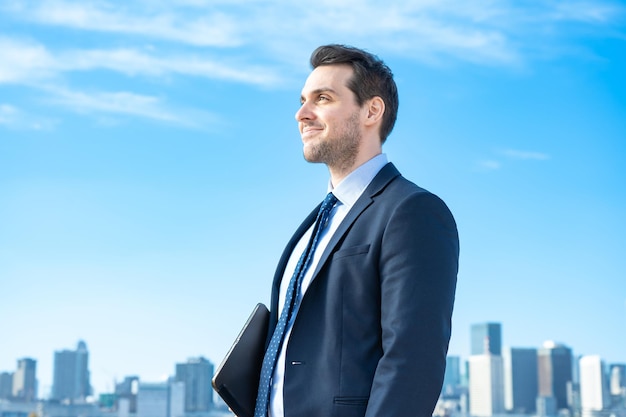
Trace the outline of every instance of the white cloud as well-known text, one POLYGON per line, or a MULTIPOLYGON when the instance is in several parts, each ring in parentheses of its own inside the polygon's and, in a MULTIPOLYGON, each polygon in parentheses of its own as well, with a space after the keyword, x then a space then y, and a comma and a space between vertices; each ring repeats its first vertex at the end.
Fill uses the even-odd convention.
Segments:
POLYGON ((0 51, 2 51, 2 59, 0 59, 0 84, 5 83, 16 83, 29 82, 30 80, 46 78, 50 76, 54 73, 56 65, 55 60, 44 46, 33 42, 29 42, 0 37, 0 51))
MULTIPOLYGON (((212 61, 181 56, 171 57, 159 57, 133 50, 75 50, 58 53, 47 50, 43 45, 30 41, 0 38, 0 48, 7 59, 0 60, 0 84, 19 84, 28 86, 44 94, 42 100, 66 107, 76 112, 103 115, 124 115, 145 118, 192 128, 204 128, 219 121, 215 115, 202 110, 187 108, 177 108, 167 103, 165 99, 126 91, 118 92, 95 91, 90 93, 77 91, 64 87, 63 75, 70 72, 106 69, 130 75, 168 75, 173 73, 256 84, 272 84, 278 79, 271 71, 258 67, 242 68, 232 67, 212 61)), ((15 129, 33 129, 38 130, 51 129, 59 122, 26 114, 13 106, 3 103, 0 108, 0 126, 15 129)), ((105 123, 116 123, 108 118, 105 123)))
POLYGON ((613 20, 615 16, 623 15, 625 11, 613 4, 594 1, 569 1, 565 2, 560 2, 555 5, 555 9, 553 13, 554 18, 559 20, 576 21, 590 23, 604 23, 613 20))
POLYGON ((476 169, 479 171, 492 171, 499 170, 501 167, 501 163, 497 161, 493 160, 481 160, 476 162, 476 169))
MULTIPOLYGON (((549 155, 545 153, 532 151, 524 151, 512 149, 503 149, 496 153, 510 159, 523 160, 532 160, 541 161, 550 159, 549 155)), ((484 172, 500 170, 504 165, 501 161, 494 159, 484 159, 476 162, 475 166, 478 171, 482 171, 484 172)))
POLYGON ((0 124, 7 124, 11 123, 14 119, 17 112, 16 108, 10 105, 6 104, 0 104, 0 124))
POLYGON ((269 68, 253 65, 228 65, 224 63, 191 54, 185 55, 158 55, 157 51, 152 54, 132 49, 122 49, 102 50, 79 50, 67 51, 60 54, 58 62, 63 69, 68 71, 102 69, 107 69, 129 75, 141 75, 156 76, 174 74, 186 75, 260 85, 270 85, 278 83, 280 79, 279 75, 269 68))
POLYGON ((0 60, 0 83, 34 84, 50 79, 65 72, 106 69, 130 75, 160 76, 174 74, 186 75, 260 85, 270 85, 278 83, 280 78, 275 70, 257 65, 230 64, 191 54, 165 54, 154 51, 150 53, 129 48, 123 49, 95 49, 55 51, 49 51, 44 45, 29 41, 6 38, 0 38, 0 48, 5 59, 0 60))
POLYGON ((51 95, 49 99, 52 103, 62 105, 69 108, 78 113, 94 113, 133 116, 155 120, 169 124, 173 124, 193 128, 203 128, 220 120, 209 112, 192 109, 174 108, 166 104, 163 100, 153 96, 143 95, 123 91, 117 92, 92 92, 74 91, 63 88, 48 88, 51 95))
POLYGON ((524 151, 512 149, 506 149, 500 152, 501 154, 510 158, 524 160, 546 160, 550 159, 550 155, 540 152, 528 151, 524 151))
MULTIPOLYGON (((289 67, 306 69, 306 62, 311 49, 321 43, 339 41, 365 47, 388 58, 391 54, 437 64, 458 60, 483 65, 518 66, 526 61, 532 49, 550 51, 551 58, 568 49, 551 48, 551 42, 561 42, 567 36, 550 34, 574 21, 602 31, 625 11, 605 0, 562 2, 520 7, 507 0, 471 0, 461 3, 451 0, 388 0, 384 8, 374 0, 337 2, 332 0, 319 0, 314 8, 305 3, 274 0, 133 0, 125 2, 106 0, 6 0, 0 4, 0 18, 17 22, 16 31, 24 21, 34 29, 20 39, 0 35, 0 84, 21 84, 36 88, 51 95, 51 99, 72 108, 115 114, 125 114, 182 124, 190 123, 189 110, 174 109, 167 105, 164 98, 129 91, 84 93, 54 87, 78 83, 72 73, 104 70, 127 76, 164 78, 168 83, 171 76, 189 76, 261 86, 276 86, 290 78, 289 67), (39 29, 62 35, 47 37, 39 29), (536 33, 543 24, 553 30, 536 33), (99 32, 99 36, 84 36, 90 32, 99 32)), ((546 154, 508 150, 505 156, 520 159, 549 159, 546 154)), ((486 167, 498 169, 492 160, 486 167)))
POLYGON ((506 34, 485 17, 489 15, 484 9, 477 7, 472 9, 460 7, 444 1, 428 1, 412 2, 389 0, 383 9, 379 3, 354 1, 344 2, 322 1, 314 9, 305 3, 292 2, 288 7, 269 1, 252 9, 255 13, 249 12, 243 17, 249 30, 246 40, 274 53, 277 57, 290 56, 304 47, 308 53, 311 47, 334 39, 360 46, 365 46, 378 53, 384 50, 420 61, 436 62, 452 58, 485 64, 511 64, 519 61, 518 53, 510 43, 506 34), (261 15, 263 19, 254 18, 261 15))
POLYGON ((51 0, 44 2, 14 1, 5 6, 5 9, 19 15, 24 19, 42 24, 55 25, 84 30, 149 36, 154 38, 202 46, 233 46, 239 44, 238 38, 239 25, 231 16, 218 12, 210 14, 191 15, 176 13, 175 7, 153 11, 147 3, 133 8, 138 2, 125 3, 51 0))
POLYGON ((0 103, 0 126, 2 126, 10 129, 23 130, 51 130, 56 126, 57 122, 49 118, 40 117, 36 117, 25 113, 21 110, 13 105, 0 103))
POLYGON ((146 1, 138 0, 123 2, 80 0, 51 0, 44 2, 24 0, 12 0, 0 6, 9 15, 22 20, 84 31, 94 31, 125 35, 194 47, 218 48, 222 51, 251 47, 263 58, 280 61, 291 58, 304 47, 308 51, 312 46, 331 39, 388 50, 420 60, 437 61, 453 58, 480 64, 518 65, 529 50, 545 48, 561 34, 554 26, 551 31, 538 33, 538 29, 545 25, 565 25, 570 22, 580 22, 607 32, 606 23, 617 19, 625 10, 605 0, 562 2, 520 6, 511 1, 471 0, 462 3, 450 0, 424 0, 418 1, 388 0, 383 9, 377 1, 341 1, 319 0, 314 8, 305 3, 275 0, 233 1, 182 0, 176 1, 146 1))

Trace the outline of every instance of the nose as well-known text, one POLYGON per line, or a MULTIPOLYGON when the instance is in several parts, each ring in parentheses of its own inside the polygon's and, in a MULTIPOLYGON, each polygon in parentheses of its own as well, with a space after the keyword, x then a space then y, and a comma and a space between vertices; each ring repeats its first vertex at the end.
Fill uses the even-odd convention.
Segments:
POLYGON ((300 122, 304 120, 309 120, 315 117, 314 116, 314 115, 310 108, 309 102, 306 101, 302 103, 300 107, 295 114, 295 117, 296 121, 300 122))

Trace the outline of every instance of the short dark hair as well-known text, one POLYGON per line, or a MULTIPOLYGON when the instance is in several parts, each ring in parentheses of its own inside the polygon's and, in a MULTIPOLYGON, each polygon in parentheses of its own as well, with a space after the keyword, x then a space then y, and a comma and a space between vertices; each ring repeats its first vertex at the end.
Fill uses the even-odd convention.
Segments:
POLYGON ((357 103, 360 107, 368 100, 377 96, 385 102, 385 109, 380 130, 381 143, 385 141, 392 130, 396 121, 399 103, 397 88, 392 71, 381 59, 370 53, 354 47, 337 44, 329 44, 317 48, 311 55, 310 64, 314 69, 319 66, 337 64, 349 64, 353 69, 354 73, 347 86, 356 96, 357 103))

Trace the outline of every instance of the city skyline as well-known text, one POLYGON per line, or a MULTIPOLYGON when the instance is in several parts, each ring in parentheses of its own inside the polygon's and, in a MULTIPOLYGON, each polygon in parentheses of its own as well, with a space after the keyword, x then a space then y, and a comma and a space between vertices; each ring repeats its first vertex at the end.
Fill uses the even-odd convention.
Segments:
POLYGON ((320 2, 315 7, 281 0, 240 1, 176 0, 168 2, 93 0, 1 1, 0 7, 0 369, 15 369, 18 358, 36 358, 40 392, 51 389, 54 351, 85 339, 89 346, 91 382, 97 392, 113 390, 113 380, 137 374, 151 382, 173 373, 173 363, 201 355, 218 364, 257 302, 269 303, 271 281, 282 250, 298 225, 327 192, 328 174, 325 166, 305 163, 295 119, 312 49, 322 44, 339 42, 364 48, 380 56, 394 72, 400 99, 397 124, 382 149, 405 177, 443 198, 456 218, 460 240, 460 265, 449 354, 464 356, 470 353, 470 323, 503 322, 503 346, 539 346, 548 339, 571 346, 577 354, 599 354, 609 363, 624 361, 626 310, 626 88, 626 5, 617 0, 579 0, 549 3, 469 0, 461 5, 447 1, 389 0, 382 9, 376 2, 320 2))
MULTIPOLYGON (((506 348, 501 355, 493 353, 488 349, 470 356, 467 363, 470 375, 462 376, 459 357, 448 356, 442 395, 433 414, 437 416, 462 415, 476 417, 490 417, 495 415, 570 416, 600 417, 608 414, 622 416, 626 414, 626 364, 608 364, 598 355, 583 355, 567 366, 578 369, 563 380, 558 375, 562 372, 556 363, 546 368, 541 365, 541 350, 554 350, 553 360, 566 351, 571 360, 572 350, 554 343, 547 343, 541 348, 506 348), (561 405, 558 392, 547 392, 541 387, 546 377, 568 393, 561 405)), ((28 368, 32 371, 37 363, 32 359, 19 360, 12 390, 16 397, 6 396, 5 372, 0 374, 0 413, 52 413, 62 415, 82 415, 96 417, 116 415, 120 416, 155 417, 153 416, 171 417, 200 414, 205 416, 230 415, 223 404, 212 402, 213 391, 209 385, 214 365, 204 357, 197 357, 176 365, 176 375, 163 382, 142 382, 138 376, 129 376, 115 386, 115 393, 107 393, 87 402, 81 397, 77 402, 54 399, 48 400, 24 396, 24 378, 29 372, 18 374, 28 368)), ((85 343, 81 340, 75 353, 88 353, 85 343)), ((25 385, 33 386, 33 375, 25 377, 32 381, 25 385)))
MULTIPOLYGON (((213 370, 218 366, 222 358, 217 359, 208 357, 204 355, 191 355, 172 364, 172 370, 170 374, 164 373, 158 378, 144 379, 142 375, 135 373, 122 371, 110 381, 107 390, 97 389, 94 395, 109 393, 114 393, 116 385, 129 378, 138 377, 141 382, 151 383, 164 382, 173 378, 179 379, 181 377, 176 375, 180 372, 181 367, 189 366, 190 364, 201 363, 208 360, 210 366, 213 370)), ((570 350, 572 363, 577 362, 580 357, 587 356, 596 356, 600 358, 608 365, 621 365, 626 366, 626 355, 620 359, 615 361, 609 361, 599 353, 578 353, 574 347, 564 343, 557 343, 552 340, 546 340, 541 345, 535 346, 528 345, 520 346, 510 346, 503 343, 501 347, 503 354, 499 354, 488 353, 506 358, 510 354, 510 350, 520 350, 522 351, 530 349, 534 350, 540 354, 541 349, 551 349, 555 347, 563 347, 570 350)), ((469 361, 471 356, 482 355, 486 352, 472 354, 470 348, 465 354, 454 354, 449 352, 448 357, 453 358, 458 358, 465 362, 469 361)), ((477 326, 488 325, 498 325, 501 331, 502 327, 502 323, 495 322, 477 323, 471 325, 472 330, 477 326)), ((48 385, 49 393, 39 391, 41 399, 51 397, 52 385, 48 385)), ((16 359, 17 364, 23 360, 34 359, 38 365, 40 361, 36 358, 21 357, 16 359)), ((0 368, 0 373, 7 372, 13 372, 13 369, 4 369, 0 368)), ((67 351, 67 349, 57 350, 55 350, 55 355, 62 351, 67 351)), ((0 363, 5 363, 7 362, 0 357, 0 363)), ((462 375, 464 367, 460 367, 462 375)), ((37 376, 38 383, 42 379, 37 376)), ((81 340, 79 344, 86 342, 81 340)), ((163 366, 162 363, 156 366, 163 366)), ((468 348, 471 344, 472 343, 468 343, 468 348)))

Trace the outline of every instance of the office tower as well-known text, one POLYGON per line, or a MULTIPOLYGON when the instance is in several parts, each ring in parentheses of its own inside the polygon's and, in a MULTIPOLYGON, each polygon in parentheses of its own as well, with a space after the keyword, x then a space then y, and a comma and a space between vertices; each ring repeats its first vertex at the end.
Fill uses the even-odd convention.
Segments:
POLYGON ((5 372, 0 372, 0 399, 9 399, 12 397, 13 385, 13 373, 5 372))
MULTIPOLYGON (((185 391, 184 382, 175 381, 171 378, 167 382, 159 383, 139 383, 137 394, 137 409, 135 417, 184 417, 185 413, 184 409, 185 405, 185 391)), ((128 403, 123 399, 118 415, 126 416, 131 415, 128 410, 128 403)))
POLYGON ((136 395, 138 391, 139 377, 137 376, 126 376, 122 382, 116 383, 115 388, 115 394, 118 395, 125 396, 132 395, 136 395))
POLYGON ((136 417, 137 415, 136 408, 135 406, 135 410, 131 415, 130 408, 130 400, 127 398, 118 398, 117 403, 117 417, 132 417, 130 416, 136 417))
POLYGON ((620 396, 626 394, 626 364, 610 364, 609 370, 610 394, 614 396, 620 396))
POLYGON ((600 411, 606 409, 609 404, 609 396, 608 389, 605 377, 605 367, 603 362, 598 355, 587 355, 581 357, 579 361, 580 369, 580 385, 581 407, 583 411, 600 411))
POLYGON ((18 366, 16 371, 13 375, 12 394, 14 399, 16 399, 20 401, 29 402, 36 400, 37 396, 36 367, 36 360, 29 358, 24 358, 19 360, 18 361, 18 366))
POLYGON ((469 389, 470 415, 474 416, 483 417, 504 413, 503 365, 501 356, 488 354, 472 355, 469 359, 469 389))
POLYGON ((536 401, 536 415, 539 417, 543 417, 556 416, 557 414, 556 399, 551 396, 547 397, 539 396, 536 401))
POLYGON ((181 381, 170 381, 170 392, 169 413, 168 417, 185 417, 185 383, 181 381))
POLYGON ((502 336, 501 323, 481 323, 471 325, 471 355, 479 355, 487 353, 490 353, 494 355, 501 355, 502 336))
POLYGON ((187 363, 176 364, 176 373, 175 380, 185 384, 185 412, 207 411, 210 410, 213 404, 213 391, 211 381, 213 374, 213 364, 203 357, 189 359, 187 363))
MULTIPOLYGON (((568 402, 569 410, 573 411, 577 416, 580 415, 579 411, 581 410, 580 393, 580 383, 571 381, 567 385, 567 390, 568 402)), ((577 374, 574 378, 574 380, 579 381, 580 379, 577 374)), ((575 360, 575 364, 577 364, 579 360, 575 360)), ((579 373, 576 370, 575 374, 579 373)))
POLYGON ((54 355, 54 371, 52 393, 52 399, 59 401, 73 403, 82 403, 91 394, 90 375, 88 365, 89 354, 85 342, 79 340, 76 351, 68 350, 56 351, 54 355))
POLYGON ((136 417, 169 417, 169 383, 140 383, 138 388, 137 399, 137 412, 136 417))
POLYGON ((568 408, 567 387, 569 382, 572 382, 572 354, 571 349, 561 344, 557 344, 551 341, 546 341, 542 348, 538 349, 538 388, 540 397, 554 397, 556 401, 556 406, 558 410, 568 408))
POLYGON ((442 390, 442 396, 457 396, 458 388, 461 384, 460 371, 460 357, 456 356, 446 356, 446 366, 443 383, 442 390))
POLYGON ((135 413, 137 409, 137 397, 139 382, 139 376, 127 376, 121 383, 117 383, 115 387, 115 393, 118 399, 118 410, 120 410, 120 404, 123 403, 124 405, 124 410, 127 410, 128 413, 135 413))
POLYGON ((530 414, 535 412, 538 389, 537 350, 533 348, 506 348, 503 354, 504 385, 505 395, 505 406, 506 410, 521 414, 530 414))

